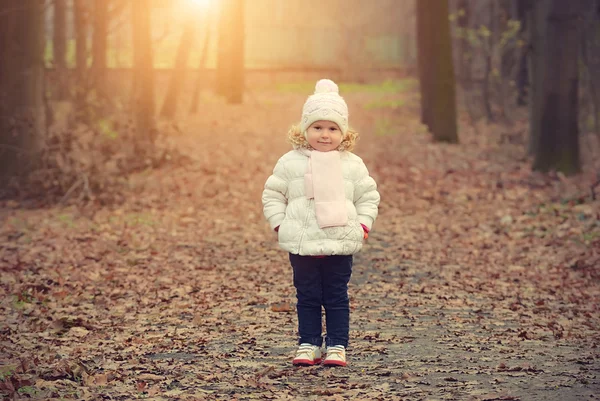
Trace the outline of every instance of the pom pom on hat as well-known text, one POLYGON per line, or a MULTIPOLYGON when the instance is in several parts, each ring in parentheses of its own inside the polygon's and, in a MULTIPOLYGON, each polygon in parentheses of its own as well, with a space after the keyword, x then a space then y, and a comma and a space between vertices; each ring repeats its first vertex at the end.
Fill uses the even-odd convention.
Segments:
POLYGON ((327 79, 321 79, 316 84, 314 94, 307 99, 303 107, 301 123, 301 130, 305 133, 309 126, 316 121, 331 121, 337 124, 344 136, 348 130, 348 110, 347 105, 343 98, 339 95, 339 89, 337 84, 331 80, 327 79))
POLYGON ((338 94, 339 94, 339 89, 337 84, 331 80, 327 79, 321 79, 316 83, 315 90, 315 94, 319 93, 323 93, 334 92, 338 94))

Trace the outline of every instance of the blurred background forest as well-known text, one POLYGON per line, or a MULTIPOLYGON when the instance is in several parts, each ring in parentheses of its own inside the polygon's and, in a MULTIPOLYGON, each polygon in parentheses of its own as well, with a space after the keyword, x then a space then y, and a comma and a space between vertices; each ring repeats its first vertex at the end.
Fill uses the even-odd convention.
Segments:
POLYGON ((213 101, 236 103, 253 101, 253 94, 266 88, 284 88, 311 93, 313 81, 325 76, 348 85, 382 84, 392 89, 413 81, 421 94, 421 119, 438 141, 459 142, 456 113, 466 113, 472 125, 482 121, 510 126, 525 120, 526 128, 513 129, 504 140, 524 142, 536 170, 575 173, 581 171, 581 147, 597 156, 600 133, 600 0, 561 1, 501 0, 321 0, 3 0, 0 4, 0 152, 1 197, 23 197, 43 194, 65 199, 75 192, 91 193, 91 189, 109 188, 124 174, 178 160, 173 150, 164 140, 180 130, 180 122, 191 114, 202 113, 202 102, 213 101))
POLYGON ((600 119, 600 0, 0 0, 0 399, 291 400, 592 400, 600 394, 600 119), (285 132, 300 119, 302 106, 320 78, 335 80, 350 110, 350 125, 361 135, 356 150, 377 183, 381 198, 376 226, 355 261, 351 289, 353 335, 350 365, 345 370, 297 369, 290 362, 295 343, 294 290, 287 259, 261 212, 262 189, 278 158, 290 149, 285 132))

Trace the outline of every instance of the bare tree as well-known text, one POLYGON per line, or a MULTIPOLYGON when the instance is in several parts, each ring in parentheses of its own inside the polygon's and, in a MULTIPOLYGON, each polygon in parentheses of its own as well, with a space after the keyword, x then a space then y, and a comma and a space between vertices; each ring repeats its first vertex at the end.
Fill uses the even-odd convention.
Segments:
MULTIPOLYGON (((458 64, 458 73, 459 80, 462 85, 471 80, 470 73, 470 69, 468 65, 468 43, 466 39, 463 35, 459 35, 456 41, 456 57, 458 64)), ((456 7, 456 26, 465 31, 468 27, 470 16, 470 10, 468 0, 458 0, 456 7)))
MULTIPOLYGON (((492 110, 491 101, 491 95, 490 91, 491 87, 491 76, 493 64, 494 40, 494 34, 489 34, 485 40, 484 51, 485 66, 484 69, 484 78, 482 84, 483 103, 488 122, 494 122, 495 120, 492 110)), ((496 2, 492 0, 489 4, 488 22, 487 26, 491 26, 494 23, 496 15, 495 14, 496 2)))
POLYGON ((529 40, 530 48, 528 60, 528 64, 530 87, 529 107, 530 121, 530 131, 528 149, 528 153, 532 155, 536 154, 540 139, 541 131, 543 95, 543 83, 545 79, 546 67, 545 69, 547 19, 551 0, 534 1, 528 13, 527 24, 529 27, 529 40))
POLYGON ((432 1, 417 1, 417 38, 418 48, 417 57, 420 88, 421 122, 431 129, 433 117, 432 116, 432 101, 431 97, 432 93, 432 61, 428 58, 432 52, 432 44, 434 32, 432 25, 432 14, 430 8, 432 1))
POLYGON ((600 0, 583 0, 585 4, 582 34, 582 42, 581 49, 584 75, 581 84, 583 87, 584 104, 588 105, 583 110, 587 112, 584 118, 592 117, 594 130, 599 140, 600 138, 600 0))
POLYGON ((229 103, 239 103, 243 102, 244 84, 244 10, 245 4, 244 0, 222 0, 219 19, 219 35, 218 42, 219 51, 217 61, 217 93, 225 96, 229 103))
POLYGON ((185 24, 178 48, 174 67, 167 93, 161 111, 161 116, 170 119, 174 118, 176 114, 178 101, 180 96, 181 89, 184 83, 190 52, 193 47, 195 37, 196 19, 190 17, 185 24))
POLYGON ((418 0, 417 5, 418 23, 422 27, 418 27, 419 51, 419 75, 421 82, 422 107, 426 108, 422 112, 422 117, 432 133, 435 140, 440 141, 454 143, 458 142, 456 114, 455 82, 450 31, 448 0, 418 0))
POLYGON ((76 81, 75 92, 76 104, 81 105, 86 91, 87 60, 87 26, 88 28, 87 17, 86 2, 80 0, 76 0, 73 2, 74 10, 74 25, 76 48, 75 54, 76 64, 76 81))
POLYGON ((0 3, 0 39, 4 54, 0 61, 0 180, 11 174, 24 171, 31 166, 30 162, 35 160, 34 155, 38 148, 44 124, 43 96, 43 0, 5 0, 0 3))
POLYGON ((56 93, 56 98, 59 100, 64 100, 67 96, 68 91, 66 66, 66 50, 67 38, 66 31, 67 25, 66 14, 66 0, 54 0, 54 12, 53 35, 53 56, 54 66, 56 70, 57 81, 58 85, 56 93))
POLYGON ((151 8, 146 4, 139 1, 132 1, 132 20, 134 51, 134 77, 133 92, 134 114, 137 136, 136 145, 142 142, 146 143, 154 141, 156 132, 154 119, 155 111, 154 80, 153 52, 152 48, 151 27, 151 8))
MULTIPOLYGON (((562 0, 539 0, 547 7, 548 13, 539 18, 545 17, 545 46, 537 46, 538 56, 545 70, 542 75, 544 79, 536 88, 540 93, 533 100, 541 103, 537 109, 539 114, 531 116, 538 119, 535 123, 540 130, 537 137, 538 143, 535 147, 534 169, 542 171, 556 170, 568 174, 580 172, 578 113, 579 98, 578 93, 580 29, 580 21, 583 1, 566 2, 562 0)), ((540 65, 536 65, 535 74, 541 74, 540 65)), ((543 12, 544 8, 536 10, 543 12)))
POLYGON ((109 6, 110 0, 94 0, 94 26, 92 47, 93 61, 92 66, 94 85, 97 96, 105 92, 105 78, 107 66, 107 51, 108 41, 107 43, 108 34, 109 6))
POLYGON ((201 57, 199 62, 198 71, 190 108, 190 114, 194 114, 197 113, 199 104, 200 92, 202 87, 202 83, 205 81, 206 67, 206 61, 208 57, 208 51, 210 43, 210 33, 211 31, 208 19, 205 19, 204 39, 201 51, 201 57))
MULTIPOLYGON (((529 46, 524 46, 519 53, 519 65, 516 80, 516 84, 518 92, 517 99, 517 104, 524 107, 527 103, 527 97, 529 86, 528 66, 527 62, 528 56, 529 46)), ((514 0, 516 3, 515 7, 518 20, 520 24, 520 28, 519 37, 523 40, 527 41, 526 34, 530 28, 528 26, 528 12, 530 12, 532 5, 530 0, 514 0)))
POLYGON ((516 4, 513 0, 502 0, 496 8, 495 22, 492 24, 493 28, 496 54, 495 57, 498 73, 494 81, 496 91, 499 98, 499 103, 501 114, 506 122, 512 124, 512 117, 514 98, 512 88, 514 86, 520 66, 521 55, 524 51, 524 46, 520 44, 519 38, 520 26, 516 4))

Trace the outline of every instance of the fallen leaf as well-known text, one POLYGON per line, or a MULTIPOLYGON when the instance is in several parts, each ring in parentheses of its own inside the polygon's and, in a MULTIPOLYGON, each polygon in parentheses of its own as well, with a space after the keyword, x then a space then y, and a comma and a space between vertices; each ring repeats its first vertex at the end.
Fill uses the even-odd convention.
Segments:
POLYGON ((283 302, 278 302, 280 303, 275 303, 271 305, 271 310, 274 312, 282 312, 286 313, 289 312, 294 312, 295 310, 295 306, 289 303, 283 302))

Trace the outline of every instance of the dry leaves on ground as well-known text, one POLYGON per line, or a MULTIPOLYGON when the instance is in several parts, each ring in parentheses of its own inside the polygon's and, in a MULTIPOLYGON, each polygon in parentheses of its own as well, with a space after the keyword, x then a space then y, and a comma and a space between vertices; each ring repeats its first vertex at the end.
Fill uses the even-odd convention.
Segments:
POLYGON ((363 134, 357 150, 378 182, 382 198, 380 216, 366 246, 356 258, 351 288, 352 334, 348 369, 295 368, 289 363, 295 343, 294 291, 286 255, 276 247, 274 236, 263 221, 259 194, 278 157, 288 149, 283 135, 298 116, 304 95, 273 93, 257 94, 253 103, 240 106, 206 103, 203 116, 187 122, 186 134, 173 139, 193 161, 181 167, 169 166, 131 176, 123 205, 108 206, 90 205, 26 209, 13 201, 3 204, 4 220, 0 230, 0 394, 8 398, 59 399, 248 400, 252 399, 453 400, 554 400, 587 399, 599 393, 600 202, 591 200, 587 191, 598 166, 588 161, 585 173, 573 178, 532 173, 521 145, 502 142, 505 127, 479 126, 480 135, 461 122, 461 146, 434 144, 418 122, 412 94, 406 109, 367 108, 378 94, 356 92, 348 95, 354 126, 363 134))

